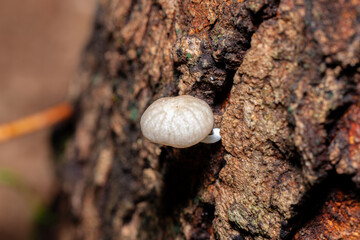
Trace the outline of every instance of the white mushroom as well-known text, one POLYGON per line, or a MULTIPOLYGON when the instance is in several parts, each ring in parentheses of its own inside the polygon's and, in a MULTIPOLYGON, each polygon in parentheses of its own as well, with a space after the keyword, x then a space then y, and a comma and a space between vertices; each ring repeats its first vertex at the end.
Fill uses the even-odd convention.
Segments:
POLYGON ((143 135, 148 139, 153 142, 178 148, 182 148, 189 147, 198 143, 203 140, 207 143, 213 143, 220 140, 219 129, 214 129, 213 134, 208 137, 206 136, 213 131, 214 119, 213 113, 209 105, 204 101, 188 95, 181 95, 183 96, 161 98, 152 103, 142 115, 140 123, 143 135))

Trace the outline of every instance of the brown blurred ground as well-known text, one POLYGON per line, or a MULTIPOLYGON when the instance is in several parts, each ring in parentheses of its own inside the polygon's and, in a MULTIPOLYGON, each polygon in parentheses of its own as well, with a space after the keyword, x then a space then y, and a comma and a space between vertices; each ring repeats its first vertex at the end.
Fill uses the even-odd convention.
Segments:
MULTIPOLYGON (((10 1, 0 0, 0 124, 26 116, 54 105, 65 100, 69 82, 75 80, 81 53, 91 30, 92 18, 96 0, 32 0, 28 1, 14 0, 10 1)), ((52 154, 49 145, 49 136, 50 130, 48 129, 0 144, 0 239, 27 239, 34 214, 34 207, 38 202, 49 203, 56 191, 56 179, 52 163, 52 154)))

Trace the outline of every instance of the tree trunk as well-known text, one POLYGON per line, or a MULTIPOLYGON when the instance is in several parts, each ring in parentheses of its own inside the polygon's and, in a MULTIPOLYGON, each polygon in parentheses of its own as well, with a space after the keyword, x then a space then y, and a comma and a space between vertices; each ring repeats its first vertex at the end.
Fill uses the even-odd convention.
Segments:
POLYGON ((161 0, 103 0, 100 4, 92 40, 85 55, 78 100, 79 114, 73 139, 69 145, 66 160, 61 166, 64 196, 68 196, 71 215, 64 215, 59 226, 59 239, 297 239, 360 239, 360 233, 360 44, 360 0, 282 0, 169 1, 161 0), (141 135, 139 121, 142 113, 150 103, 162 96, 192 95, 209 103, 215 113, 215 126, 221 128, 222 142, 211 145, 199 144, 186 149, 179 149, 158 145, 148 141, 141 135))

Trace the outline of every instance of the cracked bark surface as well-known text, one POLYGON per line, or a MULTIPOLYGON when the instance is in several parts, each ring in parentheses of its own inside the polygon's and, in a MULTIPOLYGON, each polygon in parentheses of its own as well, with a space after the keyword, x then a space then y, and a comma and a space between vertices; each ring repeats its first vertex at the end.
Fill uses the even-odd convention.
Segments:
POLYGON ((351 239, 359 238, 360 132, 359 92, 360 88, 360 1, 251 0, 247 1, 131 1, 110 0, 101 2, 93 38, 84 57, 83 73, 77 87, 79 112, 75 133, 68 147, 66 160, 61 164, 64 196, 68 196, 71 217, 64 215, 59 226, 60 239, 187 239, 337 239, 342 236, 351 239), (199 144, 187 149, 177 149, 155 145, 145 140, 138 129, 141 114, 149 104, 159 97, 189 94, 207 101, 214 110, 216 126, 221 128, 222 142, 212 145, 199 144))

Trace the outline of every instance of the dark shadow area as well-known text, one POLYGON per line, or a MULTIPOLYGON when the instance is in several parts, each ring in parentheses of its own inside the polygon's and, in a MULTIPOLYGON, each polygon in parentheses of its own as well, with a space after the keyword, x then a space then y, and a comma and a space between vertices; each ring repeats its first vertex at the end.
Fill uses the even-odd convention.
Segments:
POLYGON ((222 104, 228 99, 233 85, 233 81, 236 71, 232 70, 227 71, 227 72, 225 81, 221 89, 215 93, 214 104, 215 106, 219 106, 221 109, 222 104))
POLYGON ((74 135, 77 118, 78 117, 76 113, 78 112, 75 107, 74 114, 70 118, 54 126, 51 133, 50 140, 51 146, 55 160, 60 160, 60 159, 63 155, 65 152, 66 144, 70 138, 74 135))
POLYGON ((212 166, 212 156, 218 152, 221 147, 221 143, 211 144, 203 144, 201 143, 189 148, 179 149, 168 147, 164 148, 160 156, 160 163, 162 168, 164 179, 164 184, 160 204, 161 208, 159 210, 161 215, 166 216, 172 216, 175 211, 186 206, 190 200, 195 198, 198 192, 199 187, 202 186, 205 179, 214 174, 211 170, 212 166))
POLYGON ((327 136, 330 136, 326 139, 327 141, 327 145, 329 145, 335 134, 337 129, 337 126, 350 107, 351 105, 351 103, 346 103, 341 106, 338 107, 332 111, 330 111, 327 118, 327 122, 325 123, 324 127, 327 133, 327 136))
POLYGON ((78 223, 78 219, 72 214, 70 204, 71 206, 69 196, 65 193, 61 191, 55 198, 53 202, 50 206, 44 206, 39 208, 36 213, 34 221, 34 228, 31 235, 29 239, 36 240, 58 239, 59 230, 59 226, 65 225, 69 223, 76 224, 78 223))
POLYGON ((351 176, 343 175, 338 175, 335 171, 331 171, 326 179, 317 185, 312 187, 310 191, 304 196, 302 201, 299 205, 295 206, 293 210, 298 214, 288 222, 282 223, 282 226, 280 238, 287 240, 293 239, 295 235, 300 229, 300 228, 305 226, 320 213, 324 204, 328 201, 331 196, 331 194, 339 190, 345 194, 351 195, 355 195, 360 197, 360 193, 357 189, 355 185, 351 180, 351 176))

